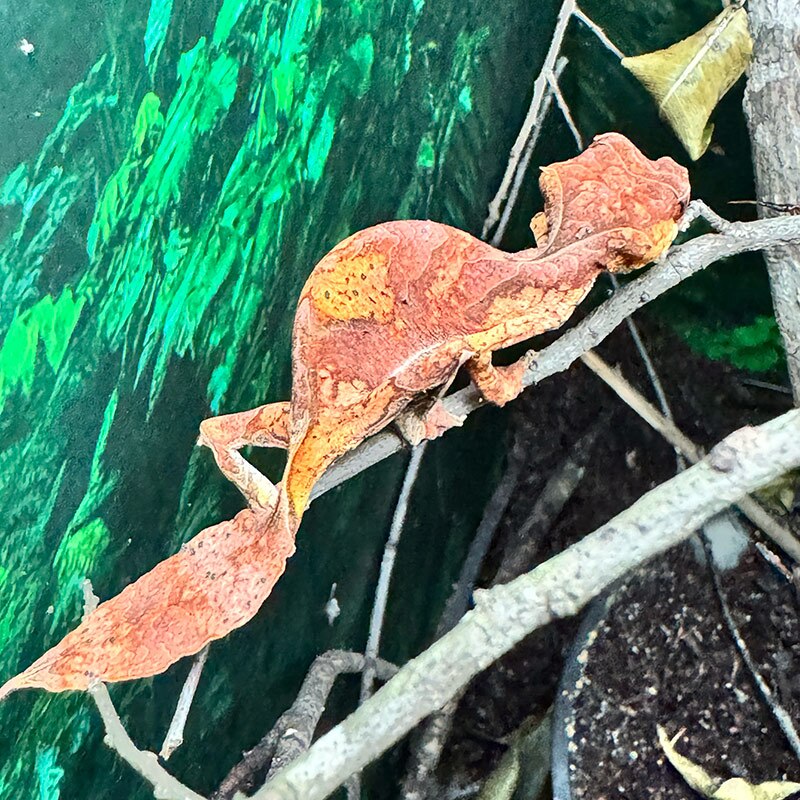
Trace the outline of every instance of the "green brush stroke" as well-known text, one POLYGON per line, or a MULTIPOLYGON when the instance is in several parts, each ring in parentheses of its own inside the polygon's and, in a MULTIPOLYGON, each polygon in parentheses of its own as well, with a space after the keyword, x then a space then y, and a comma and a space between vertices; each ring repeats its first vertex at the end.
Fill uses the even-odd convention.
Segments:
MULTIPOLYGON (((0 665, 5 678, 51 646, 81 618, 79 580, 90 576, 100 597, 112 596, 199 530, 236 512, 242 502, 220 476, 207 452, 193 446, 201 417, 288 397, 290 333, 295 299, 314 262, 337 241, 368 224, 401 215, 436 218, 476 230, 492 189, 484 165, 507 150, 525 84, 523 69, 506 95, 487 86, 487 78, 521 42, 518 9, 433 5, 226 0, 214 7, 187 2, 180 11, 208 14, 187 27, 169 2, 122 2, 119 29, 109 29, 109 49, 64 96, 64 111, 35 155, 0 179, 4 218, 0 234, 0 281, 10 306, 0 314, 0 343, 10 339, 19 360, 2 361, 4 416, 0 423, 0 490, 6 523, 0 545, 0 665), (421 141, 432 143, 432 167, 420 169, 414 161, 421 141), (471 111, 463 101, 464 86, 470 85, 471 111)), ((172 768, 207 794, 227 761, 260 736, 264 720, 283 709, 314 652, 359 641, 370 599, 364 575, 376 564, 401 463, 395 461, 370 472, 310 512, 292 568, 252 626, 212 649, 213 666, 184 758, 179 750, 172 768), (332 629, 319 611, 337 580, 347 610, 332 629), (233 716, 241 692, 264 699, 258 714, 233 716)), ((0 707, 0 727, 14 739, 14 757, 0 763, 0 798, 34 797, 38 784, 31 765, 43 747, 54 747, 52 763, 66 770, 58 786, 63 797, 149 797, 152 793, 102 746, 96 717, 83 696, 15 695, 0 707)), ((459 480, 469 499, 454 511, 438 511, 413 530, 441 529, 434 542, 413 547, 410 571, 428 590, 401 593, 400 615, 411 604, 402 647, 413 649, 429 634, 420 606, 445 596, 488 487, 485 469, 459 480)), ((179 667, 169 676, 113 688, 120 707, 146 747, 168 721, 179 667)), ((441 498, 453 493, 446 464, 465 451, 471 463, 499 437, 467 436, 433 455, 441 498)))
POLYGON ((14 317, 0 346, 0 413, 3 409, 7 397, 19 389, 29 395, 33 385, 39 355, 42 351, 51 370, 58 371, 84 304, 84 299, 75 299, 70 288, 66 286, 56 302, 49 294, 30 308, 14 317))

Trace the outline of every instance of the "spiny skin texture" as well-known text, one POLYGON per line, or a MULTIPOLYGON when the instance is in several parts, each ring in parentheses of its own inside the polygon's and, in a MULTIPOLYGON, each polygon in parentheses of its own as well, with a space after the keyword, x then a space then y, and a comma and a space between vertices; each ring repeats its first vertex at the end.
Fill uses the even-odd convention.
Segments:
POLYGON ((358 232, 332 249, 315 268, 300 295, 293 334, 293 384, 291 400, 204 421, 199 442, 211 448, 220 469, 242 492, 251 506, 230 520, 206 529, 168 559, 90 614, 83 623, 30 667, 0 688, 0 697, 19 688, 38 687, 54 691, 87 688, 91 680, 117 681, 153 675, 251 619, 282 573, 314 484, 334 460, 398 417, 415 438, 431 438, 457 423, 436 399, 423 414, 403 414, 422 393, 446 386, 463 364, 486 399, 501 405, 519 394, 526 361, 504 369, 492 366, 490 353, 563 324, 603 270, 628 271, 659 257, 671 243, 690 195, 686 171, 667 157, 651 162, 620 134, 605 134, 577 158, 545 168, 540 182, 546 199, 545 214, 534 219, 538 247, 514 254, 504 253, 459 230, 431 221, 392 221, 358 232), (237 452, 247 444, 288 448, 288 459, 282 483, 275 487, 237 452))

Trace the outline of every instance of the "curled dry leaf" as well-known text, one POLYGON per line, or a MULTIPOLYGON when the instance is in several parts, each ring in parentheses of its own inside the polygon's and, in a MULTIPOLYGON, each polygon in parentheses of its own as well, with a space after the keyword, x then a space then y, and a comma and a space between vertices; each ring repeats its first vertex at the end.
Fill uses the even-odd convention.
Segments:
POLYGON ((713 130, 708 121, 717 104, 744 72, 748 64, 752 50, 746 10, 730 5, 707 25, 695 34, 665 49, 632 57, 623 58, 621 63, 642 83, 655 100, 661 115, 673 129, 693 160, 697 160, 707 149, 713 130))

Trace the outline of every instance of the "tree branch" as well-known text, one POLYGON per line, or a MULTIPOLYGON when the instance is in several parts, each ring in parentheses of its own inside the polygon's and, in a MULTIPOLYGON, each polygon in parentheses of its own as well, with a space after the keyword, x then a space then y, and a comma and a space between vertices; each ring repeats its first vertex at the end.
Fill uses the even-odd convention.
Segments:
POLYGON ((558 57, 569 22, 576 7, 576 0, 564 0, 557 17, 552 38, 541 69, 534 83, 531 103, 522 126, 512 147, 506 170, 497 193, 489 205, 488 213, 482 230, 481 239, 487 239, 490 230, 500 221, 501 206, 508 196, 511 185, 529 140, 540 125, 542 107, 548 95, 548 76, 555 71, 558 57))
MULTIPOLYGON (((718 260, 738 254, 791 243, 800 243, 800 217, 784 216, 744 223, 729 223, 725 233, 706 234, 672 249, 663 261, 653 267, 641 277, 628 284, 574 327, 564 333, 556 342, 540 351, 525 376, 525 385, 529 386, 568 368, 583 354, 600 343, 621 323, 635 311, 692 275, 718 260)), ((320 480, 311 495, 315 498, 402 449, 404 445, 400 437, 390 431, 384 431, 372 437, 336 462, 320 480)), ((446 410, 456 415, 468 415, 485 403, 475 388, 471 386, 444 398, 446 410)))
MULTIPOLYGON (((677 427, 674 421, 659 413, 623 376, 604 361, 591 350, 581 357, 582 362, 610 387, 616 394, 623 401, 691 463, 697 463, 704 455, 703 451, 677 427)), ((752 497, 744 496, 736 504, 738 509, 754 526, 762 531, 769 539, 800 564, 800 540, 776 520, 752 497)))
POLYGON ((375 677, 375 664, 378 656, 391 579, 393 572, 399 542, 407 515, 410 497, 419 473, 421 463, 428 443, 423 441, 413 449, 405 474, 394 512, 389 533, 382 557, 370 621, 368 637, 364 654, 365 664, 363 668, 359 703, 365 702, 371 694, 375 677))
POLYGON ((98 681, 89 687, 89 693, 93 699, 102 718, 106 730, 105 743, 110 747, 137 772, 153 786, 154 796, 160 800, 205 800, 203 797, 181 783, 159 764, 157 756, 153 752, 139 750, 131 739, 124 727, 114 707, 105 684, 98 681))
POLYGON ((449 633, 400 670, 398 674, 346 720, 315 743, 307 753, 276 776, 253 796, 256 800, 323 800, 352 773, 361 769, 398 740, 428 714, 440 708, 476 675, 528 634, 553 620, 575 614, 592 598, 631 569, 687 538, 697 527, 735 501, 800 464, 800 410, 794 410, 759 427, 739 429, 716 446, 704 460, 650 492, 604 526, 528 574, 509 583, 476 594, 476 607, 449 633))
POLYGON ((168 760, 171 756, 183 743, 184 730, 204 666, 208 656, 209 645, 206 645, 195 657, 187 677, 180 693, 177 705, 159 754, 164 760, 168 760))
MULTIPOLYGON (((296 698, 291 707, 283 713, 272 728, 255 747, 246 753, 241 761, 233 767, 212 796, 211 800, 228 800, 239 790, 252 788, 257 775, 269 768, 268 776, 293 760, 308 748, 326 705, 335 681, 339 675, 357 673, 363 670, 366 660, 362 654, 347 651, 331 650, 318 656, 310 667, 296 698)), ((396 674, 397 667, 381 659, 377 659, 374 665, 377 678, 384 681, 396 674)))
MULTIPOLYGON (((779 203, 796 204, 800 199, 800 111, 797 106, 800 95, 800 64, 798 43, 800 39, 800 0, 751 0, 748 7, 749 24, 753 39, 753 58, 749 68, 744 103, 750 134, 755 172, 757 200, 779 203)), ((769 248, 764 255, 769 274, 776 320, 781 331, 787 355, 788 369, 796 407, 800 404, 800 244, 769 248)), ((771 211, 759 205, 759 213, 770 215, 771 211)))

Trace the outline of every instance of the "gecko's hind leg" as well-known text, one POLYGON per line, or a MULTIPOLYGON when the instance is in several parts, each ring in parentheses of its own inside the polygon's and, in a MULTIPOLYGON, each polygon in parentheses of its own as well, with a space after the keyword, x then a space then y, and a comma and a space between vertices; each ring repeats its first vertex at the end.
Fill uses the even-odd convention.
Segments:
POLYGON ((406 441, 414 448, 423 441, 436 438, 452 428, 461 426, 466 418, 465 415, 458 416, 453 414, 446 409, 443 403, 443 398, 449 388, 452 384, 460 367, 469 362, 476 354, 471 350, 464 350, 458 357, 448 378, 439 388, 434 403, 423 410, 412 408, 407 410, 395 419, 394 424, 402 437, 406 441))
POLYGON ((484 352, 467 361, 466 367, 476 387, 487 401, 500 406, 504 405, 518 396, 524 388, 523 383, 524 373, 536 357, 534 351, 529 351, 526 355, 512 365, 504 367, 493 366, 491 352, 484 352))
POLYGON ((436 438, 451 428, 463 425, 466 416, 457 416, 447 411, 441 399, 437 399, 433 405, 423 411, 411 410, 405 412, 395 420, 395 424, 401 435, 411 446, 415 447, 424 440, 436 438))
POLYGON ((273 505, 277 498, 277 487, 242 456, 239 450, 246 445, 287 449, 289 442, 289 402, 281 402, 266 405, 246 411, 209 418, 201 422, 198 443, 211 449, 219 469, 242 493, 251 507, 267 508, 273 505))

